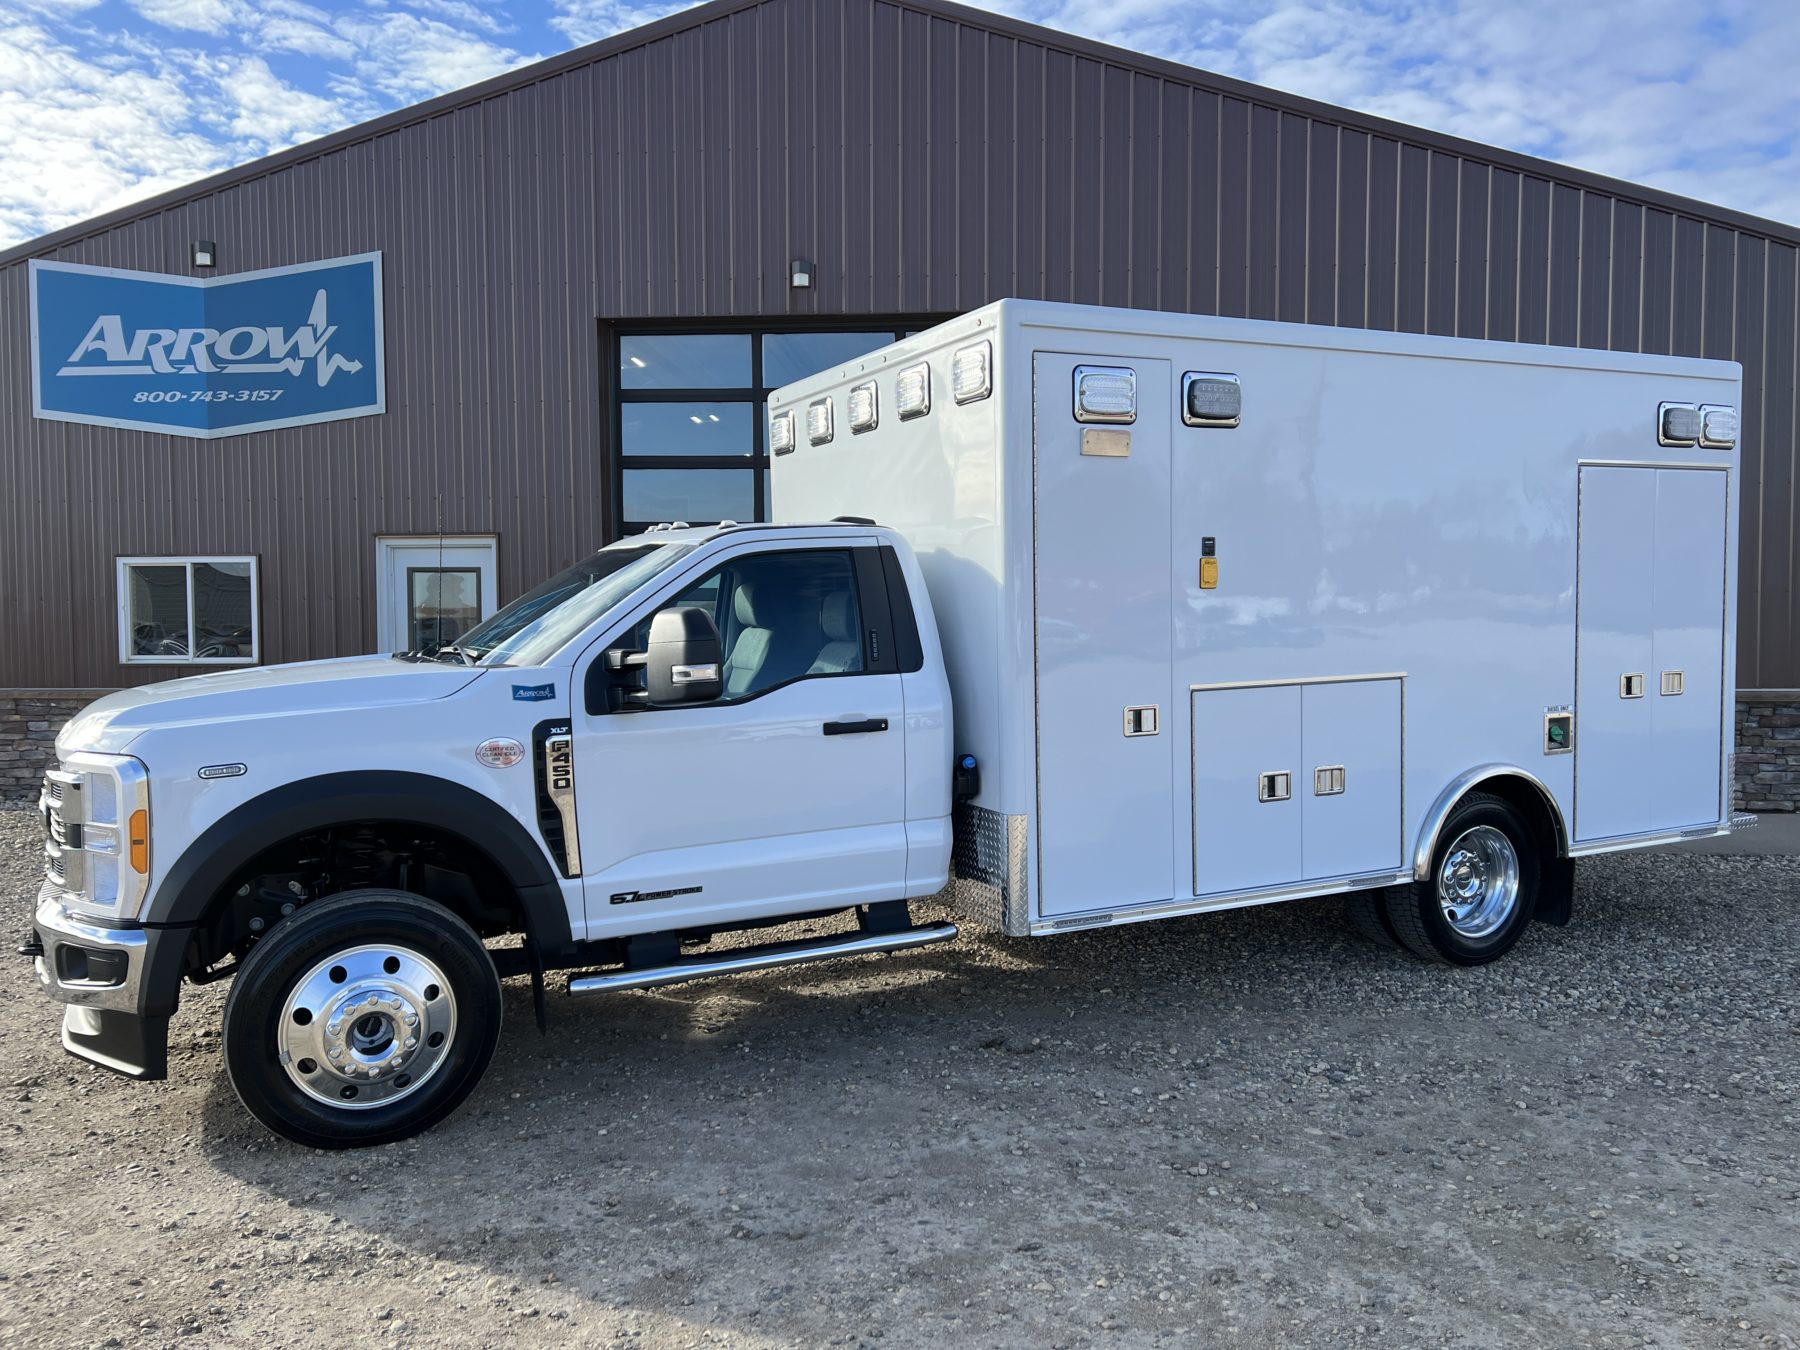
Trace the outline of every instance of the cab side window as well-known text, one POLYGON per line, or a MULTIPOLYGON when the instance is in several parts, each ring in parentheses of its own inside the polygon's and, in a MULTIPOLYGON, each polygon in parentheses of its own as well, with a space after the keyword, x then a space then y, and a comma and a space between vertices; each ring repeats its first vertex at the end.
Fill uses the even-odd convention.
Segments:
MULTIPOLYGON (((714 621, 722 638, 724 691, 720 702, 738 702, 795 679, 857 673, 866 670, 861 611, 851 554, 841 549, 759 553, 738 558, 702 578, 663 608, 690 606, 704 609, 714 621)), ((651 615, 638 625, 633 639, 640 651, 647 644, 651 615)))

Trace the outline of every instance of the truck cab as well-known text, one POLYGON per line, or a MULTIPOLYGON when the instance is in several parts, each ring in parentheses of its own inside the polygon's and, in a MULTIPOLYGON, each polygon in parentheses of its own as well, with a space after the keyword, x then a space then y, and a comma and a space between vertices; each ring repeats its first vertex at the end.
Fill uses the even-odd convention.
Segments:
POLYGON ((594 966, 576 992, 668 982, 707 970, 696 946, 720 933, 852 910, 854 932, 727 958, 772 963, 945 940, 955 927, 912 928, 904 907, 945 887, 951 854, 951 704, 931 608, 906 541, 870 523, 659 529, 603 549, 506 606, 453 647, 199 676, 105 697, 68 723, 43 795, 47 868, 29 946, 46 991, 65 1004, 64 1043, 71 1052, 138 1078, 166 1073, 166 1028, 184 982, 236 976, 226 1016, 227 1069, 248 1107, 276 1131, 321 1147, 403 1137, 452 1109, 480 1075, 499 1025, 498 975, 594 966), (486 939, 519 936, 489 955, 486 939))

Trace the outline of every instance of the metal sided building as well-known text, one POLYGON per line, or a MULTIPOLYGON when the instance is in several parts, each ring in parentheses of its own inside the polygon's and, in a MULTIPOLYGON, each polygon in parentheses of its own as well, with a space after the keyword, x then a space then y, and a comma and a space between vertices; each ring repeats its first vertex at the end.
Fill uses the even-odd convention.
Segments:
POLYGON ((95 691, 234 665, 298 660, 441 641, 602 542, 655 520, 760 519, 767 512, 764 397, 772 389, 956 312, 1011 296, 1732 359, 1743 363, 1739 781, 1746 805, 1791 809, 1800 799, 1800 602, 1796 602, 1796 364, 1800 229, 1309 101, 937 0, 720 0, 0 252, 0 616, 0 793, 33 790, 57 722, 95 691))

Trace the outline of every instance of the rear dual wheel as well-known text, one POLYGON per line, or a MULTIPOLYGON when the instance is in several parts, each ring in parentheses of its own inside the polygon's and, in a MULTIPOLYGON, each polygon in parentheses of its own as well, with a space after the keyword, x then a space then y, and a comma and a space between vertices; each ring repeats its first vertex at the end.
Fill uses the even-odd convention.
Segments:
POLYGON ((1382 933, 1424 959, 1465 966, 1484 964, 1503 956, 1518 942, 1536 909, 1542 872, 1539 841, 1528 822, 1508 801, 1485 793, 1471 793, 1459 802, 1441 829, 1426 879, 1351 898, 1352 924, 1369 936, 1382 933))
POLYGON ((271 931, 247 955, 226 1001, 223 1038, 227 1075, 246 1108, 270 1129, 298 1143, 320 1148, 345 1148, 392 1142, 428 1128, 455 1110, 478 1083, 495 1051, 503 1004, 497 973, 479 937, 458 916, 430 901, 404 892, 370 891, 338 896, 307 907, 271 931))

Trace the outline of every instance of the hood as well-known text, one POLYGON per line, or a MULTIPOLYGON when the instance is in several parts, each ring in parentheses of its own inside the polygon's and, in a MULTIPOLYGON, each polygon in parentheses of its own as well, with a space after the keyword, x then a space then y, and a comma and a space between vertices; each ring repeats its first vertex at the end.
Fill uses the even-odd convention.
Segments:
POLYGON ((91 704, 67 723, 57 740, 59 754, 88 749, 118 753, 142 732, 196 724, 416 703, 449 697, 486 672, 477 667, 402 660, 388 655, 367 656, 224 671, 171 680, 113 693, 91 704))

